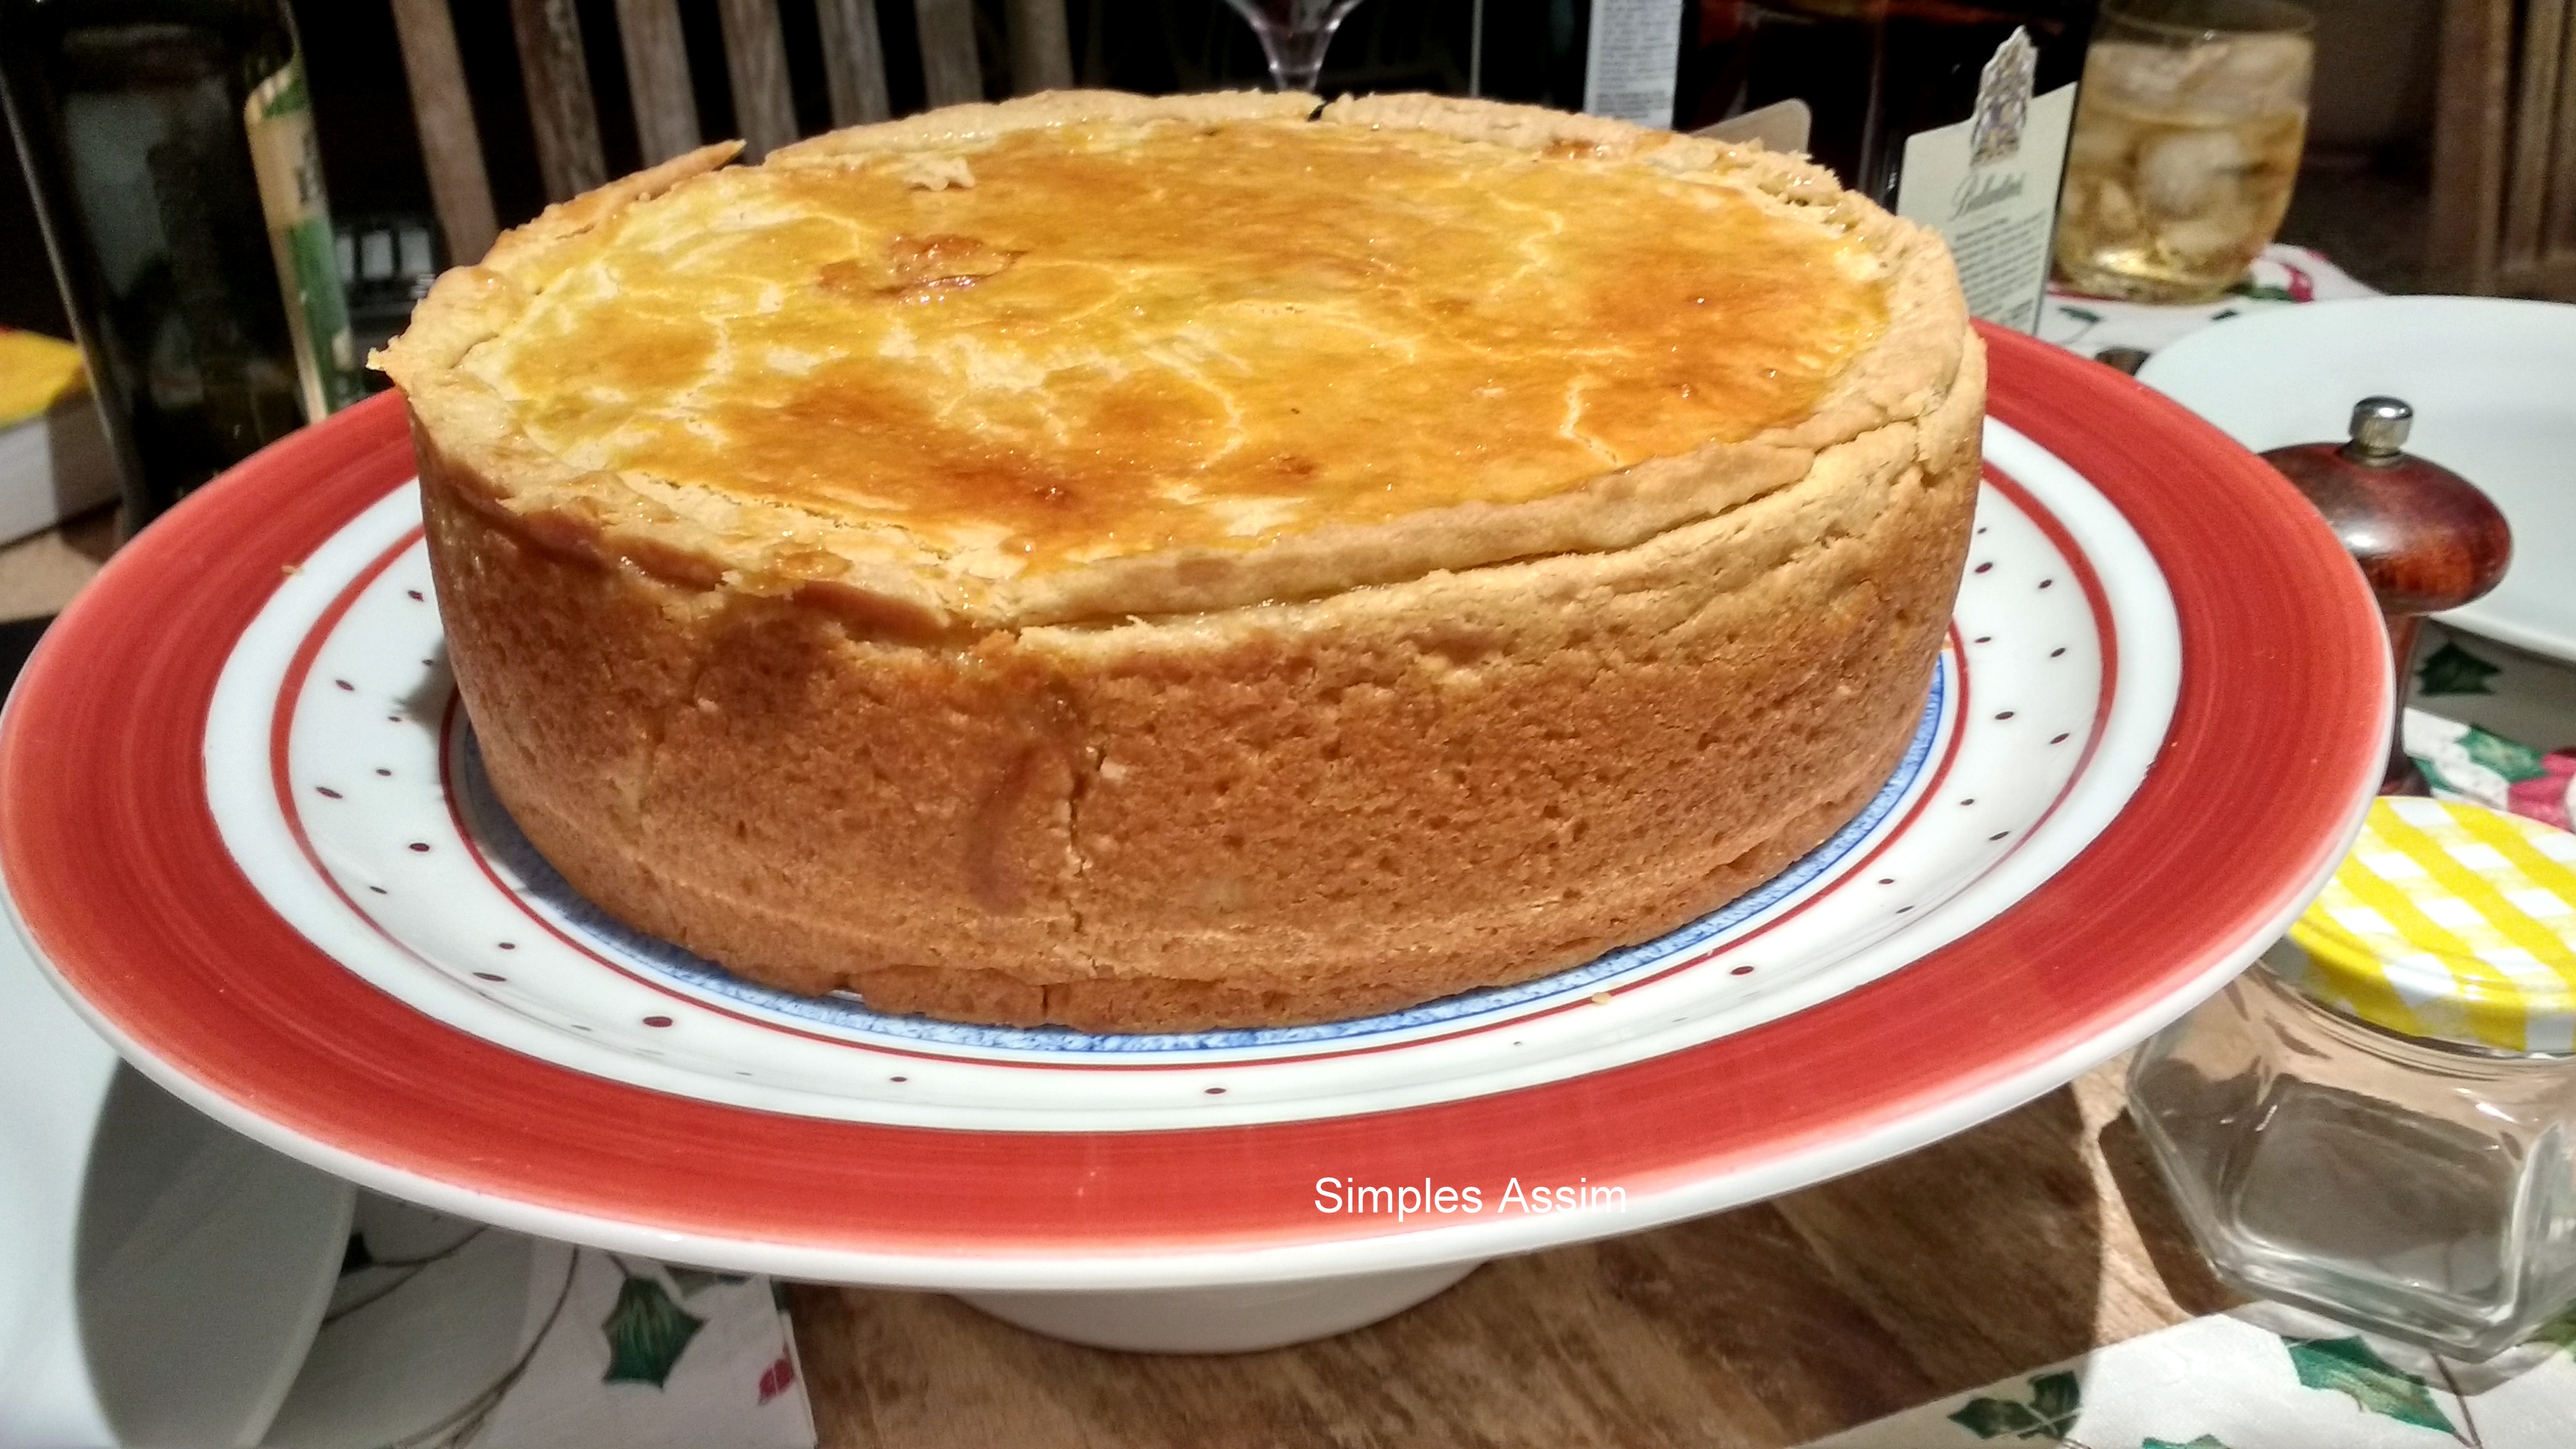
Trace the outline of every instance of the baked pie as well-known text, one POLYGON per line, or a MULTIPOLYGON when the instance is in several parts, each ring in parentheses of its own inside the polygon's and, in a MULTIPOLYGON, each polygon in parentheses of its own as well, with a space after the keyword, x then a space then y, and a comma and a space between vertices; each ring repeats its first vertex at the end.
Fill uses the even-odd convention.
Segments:
POLYGON ((1703 915, 1829 837, 1880 788, 1915 731, 1963 561, 1976 485, 1984 364, 1942 244, 1794 159, 1572 114, 1435 97, 1072 94, 950 109, 817 137, 743 167, 712 146, 558 206, 439 281, 381 363, 408 394, 449 655, 494 789, 544 856, 605 910, 760 983, 957 1020, 1132 1032, 1288 1024, 1372 1013, 1555 971, 1703 915))

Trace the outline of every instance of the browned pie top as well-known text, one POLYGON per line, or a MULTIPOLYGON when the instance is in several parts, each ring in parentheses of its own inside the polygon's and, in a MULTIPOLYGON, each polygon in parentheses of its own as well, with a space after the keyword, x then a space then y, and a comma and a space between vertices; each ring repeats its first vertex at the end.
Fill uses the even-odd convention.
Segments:
POLYGON ((1248 543, 1323 519, 1365 524, 1460 501, 1523 502, 1630 464, 1796 419, 1885 321, 1879 268, 1857 239, 1757 208, 1743 191, 1614 162, 1550 156, 1482 141, 1252 119, 1223 126, 1083 127, 1005 135, 942 166, 902 153, 827 166, 736 167, 638 206, 613 226, 468 368, 512 401, 532 439, 582 468, 635 471, 967 543, 998 531, 1009 551, 1086 560, 1192 544, 1248 543))
POLYGON ((505 509, 564 520, 626 558, 695 553, 726 569, 899 597, 937 614, 1027 620, 1249 602, 1567 547, 1615 546, 1799 477, 1815 450, 1934 404, 1956 369, 1964 323, 1938 246, 1795 163, 1554 112, 1411 97, 1339 103, 1311 122, 1297 97, 1132 98, 1076 92, 838 133, 739 168, 708 152, 561 207, 443 282, 387 359, 431 438, 460 455, 505 509))

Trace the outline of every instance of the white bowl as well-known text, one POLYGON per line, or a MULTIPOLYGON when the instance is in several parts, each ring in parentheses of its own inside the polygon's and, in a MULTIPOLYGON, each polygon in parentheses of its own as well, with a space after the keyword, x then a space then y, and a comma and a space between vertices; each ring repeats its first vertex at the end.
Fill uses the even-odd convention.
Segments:
POLYGON ((14 931, 0 932, 0 1231, 0 1445, 186 1445, 197 1449, 258 1443, 283 1399, 317 1327, 345 1248, 353 1188, 235 1134, 123 1065, 45 980, 14 931))

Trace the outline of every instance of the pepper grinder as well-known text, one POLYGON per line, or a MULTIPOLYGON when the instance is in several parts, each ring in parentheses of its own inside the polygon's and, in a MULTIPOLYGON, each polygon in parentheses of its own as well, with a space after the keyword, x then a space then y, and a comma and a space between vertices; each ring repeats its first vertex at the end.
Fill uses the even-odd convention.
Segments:
POLYGON ((2414 415, 2410 404, 2392 397, 2372 396, 2354 405, 2348 443, 2300 443, 2261 454, 2315 505, 2360 567, 2381 609, 2387 630, 2396 685, 2389 764, 2381 794, 2427 794, 2423 779, 2402 746, 2403 711, 2421 616, 2462 606, 2492 590, 2508 568, 2512 549, 2510 530, 2502 513, 2479 489, 2448 469, 2403 451, 2414 415))

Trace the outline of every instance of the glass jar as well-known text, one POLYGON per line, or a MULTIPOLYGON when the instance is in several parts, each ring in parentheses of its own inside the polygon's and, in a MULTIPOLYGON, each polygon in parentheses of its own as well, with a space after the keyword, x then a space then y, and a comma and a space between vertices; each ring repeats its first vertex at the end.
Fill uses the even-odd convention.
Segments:
POLYGON ((2148 1042, 2131 1068, 2130 1108, 2205 1256, 2232 1287, 2443 1353, 2482 1360, 2518 1342, 2576 1297, 2576 965, 2576 836, 2479 807, 2385 798, 2375 803, 2359 844, 2300 924, 2218 997, 2148 1042))

